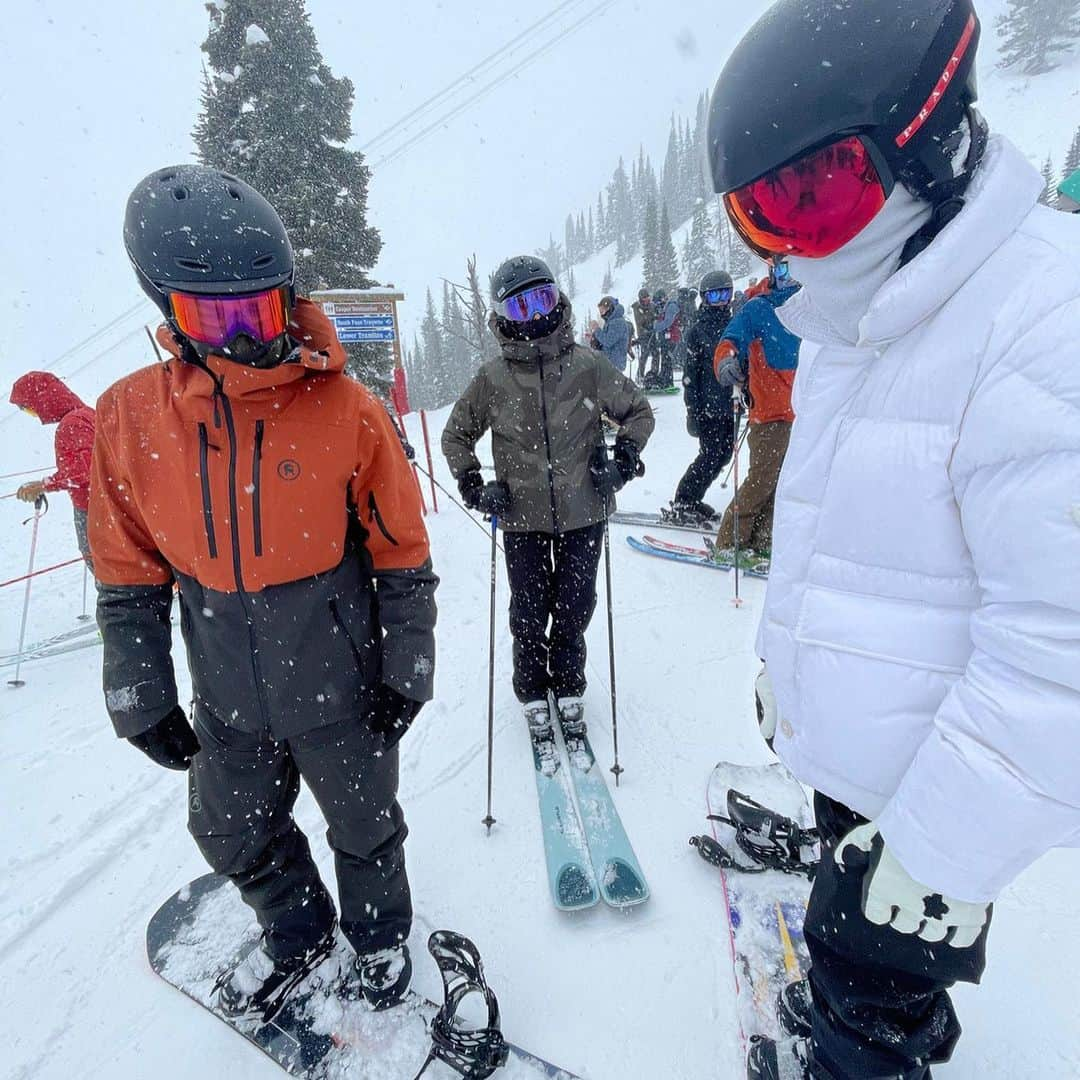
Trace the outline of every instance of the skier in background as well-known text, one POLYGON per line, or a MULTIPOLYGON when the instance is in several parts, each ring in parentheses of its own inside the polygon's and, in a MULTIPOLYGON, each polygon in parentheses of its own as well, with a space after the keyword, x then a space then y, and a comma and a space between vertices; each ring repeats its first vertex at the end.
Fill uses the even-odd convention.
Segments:
POLYGON ((442 437, 442 449, 467 507, 499 516, 511 594, 510 627, 513 639, 513 684, 534 740, 552 736, 549 695, 554 697, 562 724, 583 725, 586 653, 585 634, 596 604, 596 579, 602 545, 604 516, 614 507, 614 494, 643 470, 639 457, 654 427, 652 411, 642 392, 598 353, 573 342, 571 302, 560 291, 547 264, 532 255, 506 259, 491 279, 499 357, 483 365, 451 412, 442 437), (496 480, 484 483, 474 447, 490 428, 496 480), (612 461, 604 451, 601 413, 620 425, 612 461))
POLYGON ((51 372, 31 371, 17 379, 11 391, 10 402, 39 420, 44 425, 57 424, 54 440, 56 471, 44 480, 32 481, 20 486, 16 494, 21 501, 33 503, 44 493, 67 490, 72 501, 75 537, 79 551, 92 572, 93 566, 87 535, 87 515, 95 418, 94 411, 51 372))
POLYGON ((970 0, 893 0, 838 6, 830 0, 779 0, 735 49, 711 98, 708 142, 714 182, 741 237, 761 255, 787 254, 804 289, 778 312, 784 326, 822 346, 802 357, 789 455, 776 499, 775 548, 757 646, 767 666, 757 681, 762 730, 797 778, 813 788, 822 851, 804 927, 813 967, 787 997, 804 1005, 798 1039, 754 1044, 750 1076, 927 1080, 932 1064, 949 1060, 961 1032, 947 989, 981 978, 993 901, 1020 872, 1050 848, 1080 845, 1080 810, 1075 751, 1080 735, 1080 518, 1075 511, 1080 471, 1080 365, 1072 361, 1080 335, 1080 221, 1038 205, 1043 178, 1008 140, 989 133, 974 106, 979 23, 970 0), (765 66, 786 76, 762 85, 765 66))
POLYGON ((771 556, 774 502, 777 483, 787 450, 794 415, 791 403, 792 388, 799 357, 800 340, 784 328, 777 317, 777 310, 799 291, 799 284, 793 283, 783 258, 773 258, 766 289, 748 301, 728 325, 714 353, 715 377, 722 386, 733 387, 749 406, 747 441, 750 452, 750 468, 724 515, 717 536, 716 547, 723 558, 730 558, 737 541, 739 549, 766 560, 771 556), (735 505, 738 509, 738 535, 735 531, 735 505))
POLYGON ((265 1021, 335 943, 336 909, 292 813, 302 776, 325 816, 337 873, 342 932, 358 953, 347 990, 379 1009, 399 1003, 409 984, 412 906, 402 847, 408 830, 397 797, 398 743, 432 692, 436 585, 416 485, 387 410, 344 370, 345 354, 321 309, 293 293, 294 254, 276 211, 249 185, 211 168, 186 164, 154 172, 138 184, 128 200, 123 236, 137 279, 166 319, 156 337, 171 359, 127 376, 101 395, 93 460, 89 528, 99 586, 97 617, 104 644, 104 698, 116 731, 161 767, 189 771, 189 828, 210 867, 233 880, 263 927, 262 940, 219 981, 217 1004, 226 1014, 265 1021), (194 728, 178 701, 171 654, 170 610, 176 581, 194 693, 194 728))
POLYGON ((730 460, 735 437, 731 387, 721 385, 713 373, 713 355, 731 319, 734 290, 731 275, 725 271, 715 271, 703 276, 700 289, 701 304, 685 341, 687 351, 683 379, 688 434, 699 440, 699 452, 678 485, 671 507, 671 517, 679 523, 705 524, 716 517, 715 510, 701 500, 730 460))
POLYGON ((678 302, 673 298, 669 299, 665 289, 657 289, 654 295, 655 312, 653 330, 659 357, 659 368, 657 372, 648 374, 643 382, 646 389, 653 390, 671 389, 674 385, 674 350, 681 338, 680 311, 678 302))
POLYGON ((615 297, 605 296, 599 301, 598 309, 604 323, 594 331, 590 343, 593 348, 602 351, 616 369, 622 374, 625 370, 631 335, 630 323, 625 319, 623 307, 615 297))
POLYGON ((648 364, 650 370, 656 367, 656 339, 653 327, 655 320, 655 309, 648 288, 641 288, 637 300, 632 306, 635 329, 635 340, 632 344, 636 346, 638 351, 636 380, 639 385, 643 384, 648 364))

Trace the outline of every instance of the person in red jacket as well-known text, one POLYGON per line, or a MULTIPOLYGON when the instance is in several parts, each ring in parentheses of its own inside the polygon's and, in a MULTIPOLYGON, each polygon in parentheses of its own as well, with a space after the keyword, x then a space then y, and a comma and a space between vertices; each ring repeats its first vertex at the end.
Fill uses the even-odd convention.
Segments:
POLYGON ((24 483, 16 493, 20 500, 32 503, 43 493, 67 490, 72 500, 77 545, 84 559, 92 566, 87 535, 87 518, 91 462, 95 425, 95 411, 88 406, 56 376, 50 372, 30 371, 15 381, 10 397, 10 402, 29 414, 37 417, 43 425, 57 424, 55 440, 56 471, 46 479, 24 483))

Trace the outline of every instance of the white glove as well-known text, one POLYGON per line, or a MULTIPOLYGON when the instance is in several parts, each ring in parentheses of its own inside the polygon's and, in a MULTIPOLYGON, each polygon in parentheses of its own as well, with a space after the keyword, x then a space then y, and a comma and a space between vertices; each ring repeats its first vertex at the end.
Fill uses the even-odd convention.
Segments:
POLYGON ((759 726, 762 736, 771 748, 776 731, 779 717, 778 709, 770 678, 764 665, 755 682, 755 701, 759 726))
POLYGON ((889 925, 900 933, 916 935, 929 942, 944 942, 956 948, 969 947, 975 943, 988 919, 990 905, 956 900, 912 879, 887 846, 873 821, 853 828, 842 840, 833 855, 838 869, 844 872, 843 854, 849 845, 869 854, 870 864, 864 884, 862 907, 866 919, 877 925, 889 925))

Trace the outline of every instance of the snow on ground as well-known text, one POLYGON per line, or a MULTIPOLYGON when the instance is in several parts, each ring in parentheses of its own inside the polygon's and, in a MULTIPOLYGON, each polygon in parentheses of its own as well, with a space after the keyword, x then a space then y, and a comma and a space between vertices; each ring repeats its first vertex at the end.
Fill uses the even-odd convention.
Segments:
MULTIPOLYGON (((528 743, 511 690, 504 573, 499 578, 494 810, 498 822, 490 837, 484 832, 488 541, 440 492, 440 512, 428 521, 441 583, 437 696, 403 744, 402 797, 412 831, 407 850, 417 912, 413 943, 417 989, 437 996, 440 983, 424 944, 432 928, 454 927, 477 940, 501 1002, 507 1036, 592 1080, 734 1078, 742 1074, 720 882, 686 842, 704 827, 704 791, 709 768, 721 756, 751 763, 769 758, 756 733, 751 696, 756 664, 752 644, 763 588, 746 580, 744 609, 732 608, 730 576, 635 555, 625 544, 626 528, 612 527, 621 756, 626 772, 616 800, 652 888, 652 900, 626 915, 599 908, 572 917, 556 913, 548 896, 528 743)), ((228 1075, 234 1079, 280 1076, 276 1066, 151 974, 142 949, 145 924, 158 903, 205 868, 185 829, 185 783, 113 737, 101 701, 98 648, 24 665, 22 690, 0 686, 3 877, 0 881, 0 1005, 5 1034, 0 1076, 7 1080, 83 1077, 172 1079, 228 1075)), ((952 1065, 936 1074, 951 1080, 1080 1076, 1080 1024, 1072 1004, 1080 941, 1070 927, 1080 859, 1070 852, 1050 855, 1013 885, 998 904, 985 985, 956 994, 967 1033, 952 1065)), ((624 506, 653 509, 668 498, 693 451, 679 398, 656 399, 658 430, 646 455, 648 473, 624 492, 624 506)), ((76 566, 36 580, 28 636, 34 640, 74 627, 81 603, 81 571, 76 566)), ((598 755, 610 766, 606 630, 601 608, 590 632, 589 712, 598 755)), ((0 501, 0 580, 24 572, 29 536, 22 503, 0 501)), ((47 460, 51 439, 21 416, 0 426, 4 460, 12 469, 47 460)), ((73 554, 67 499, 58 495, 41 529, 39 566, 73 554)), ((21 587, 0 588, 0 652, 14 651, 22 602, 21 587)), ((329 879, 333 874, 317 810, 305 793, 297 810, 329 879)), ((454 490, 435 446, 437 476, 454 490)), ((186 693, 186 667, 178 651, 178 671, 186 693)), ((411 416, 410 431, 420 445, 419 423, 411 416)), ((435 439, 446 414, 432 416, 435 439)))

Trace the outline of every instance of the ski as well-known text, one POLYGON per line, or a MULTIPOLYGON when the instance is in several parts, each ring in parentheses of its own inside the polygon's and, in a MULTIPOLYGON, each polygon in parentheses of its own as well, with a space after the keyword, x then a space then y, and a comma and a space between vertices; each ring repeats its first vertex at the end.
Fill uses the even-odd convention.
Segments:
POLYGON ((722 762, 714 768, 707 785, 707 806, 713 834, 691 839, 704 859, 720 870, 734 971, 739 1029, 745 1050, 757 1039, 785 1037, 776 1009, 781 993, 788 984, 803 979, 809 969, 809 953, 802 933, 813 863, 807 845, 816 838, 805 792, 782 764, 743 766, 722 762))
POLYGON ((22 654, 17 654, 0 659, 0 668, 12 667, 19 663, 50 658, 71 653, 85 649, 99 646, 103 643, 100 635, 95 633, 95 636, 82 639, 74 639, 49 647, 28 649, 22 654))
POLYGON ((688 524, 676 522, 666 518, 658 513, 637 512, 629 511, 615 511, 609 517, 609 521, 613 524, 669 529, 673 530, 690 532, 700 535, 705 531, 713 527, 719 528, 719 519, 703 524, 688 524))
MULTIPOLYGON (((35 654, 90 634, 97 634, 98 628, 94 621, 89 621, 66 632, 57 634, 26 646, 21 655, 23 659, 35 654)), ((21 653, 13 652, 8 654, 0 654, 0 666, 19 659, 21 653)))
POLYGON ((563 724, 562 732, 590 858, 604 900, 609 906, 621 909, 644 903, 650 896, 647 882, 633 849, 582 724, 582 730, 569 730, 563 724))
POLYGON ((542 735, 530 732, 547 870, 552 897, 557 908, 564 911, 582 910, 598 903, 600 895, 589 859, 585 836, 574 803, 569 781, 554 736, 553 728, 549 728, 550 735, 542 735))
MULTIPOLYGON (((284 1005, 269 1023, 255 1024, 230 1018, 218 1009, 214 987, 231 957, 243 955, 258 941, 260 929, 232 883, 222 876, 207 873, 171 896, 150 919, 146 934, 147 955, 156 974, 226 1024, 269 1057, 291 1076, 314 1080, 348 1076, 354 1080, 414 1080, 426 1056, 446 1062, 458 1057, 474 1067, 469 1076, 486 1077, 496 1070, 506 1080, 580 1080, 574 1074, 502 1040, 496 1002, 493 1029, 448 1028, 444 1009, 411 990, 397 1007, 378 1013, 341 992, 355 954, 340 940, 328 957, 290 993, 284 1005)), ((464 941, 472 952, 460 955, 458 966, 475 954, 475 947, 450 931, 432 935, 440 951, 464 941)), ((445 1063, 423 1074, 432 1078, 455 1075, 445 1063)), ((447 986, 444 962, 431 948, 447 986)), ((460 996, 446 994, 455 1011, 460 996)), ((478 955, 475 969, 482 980, 478 955)), ((454 989, 463 980, 454 977, 454 989)))
MULTIPOLYGON (((677 562, 700 566, 706 568, 728 572, 733 569, 733 562, 718 562, 709 556, 707 551, 695 549, 680 549, 678 545, 659 546, 663 541, 650 543, 632 536, 627 536, 627 542, 632 549, 641 553, 677 562)), ((763 562, 747 566, 740 565, 740 572, 748 576, 766 580, 768 576, 767 569, 763 569, 763 562)))
MULTIPOLYGON (((718 555, 715 542, 709 537, 703 537, 705 548, 698 548, 675 544, 659 538, 646 535, 642 538, 646 544, 659 550, 701 558, 707 558, 722 568, 727 569, 733 568, 734 562, 732 558, 718 555)), ((745 573, 767 578, 770 564, 769 559, 752 553, 744 552, 740 560, 740 570, 745 573)))

